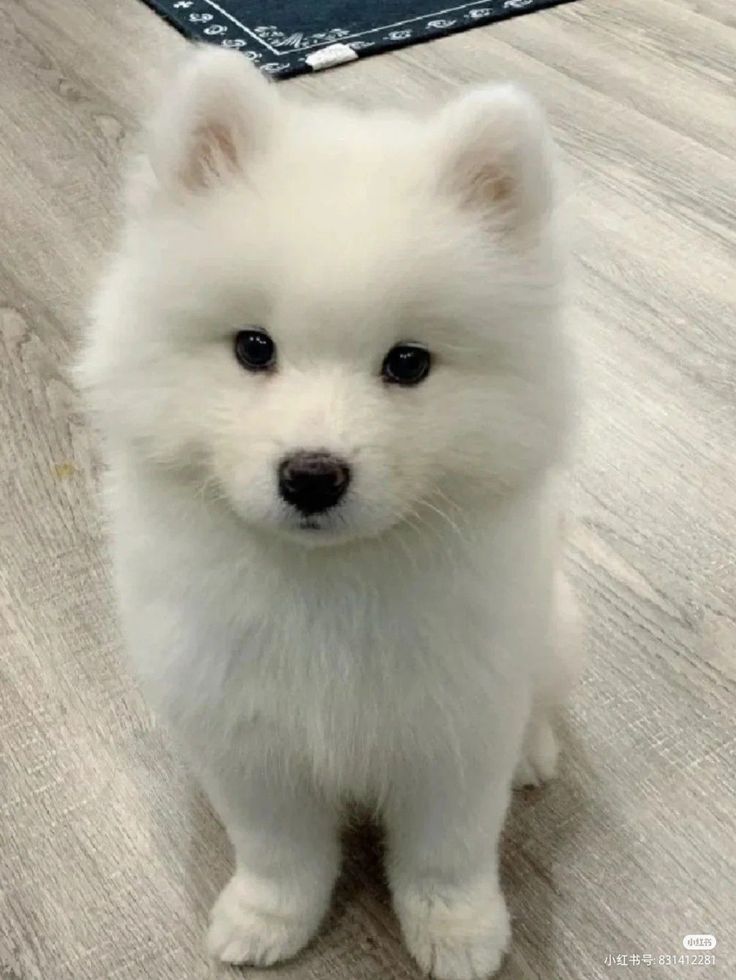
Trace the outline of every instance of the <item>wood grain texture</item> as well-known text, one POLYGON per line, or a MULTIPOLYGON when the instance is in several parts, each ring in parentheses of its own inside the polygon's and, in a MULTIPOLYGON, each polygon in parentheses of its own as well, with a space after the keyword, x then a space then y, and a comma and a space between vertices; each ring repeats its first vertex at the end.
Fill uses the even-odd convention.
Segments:
MULTIPOLYGON (((308 97, 333 95, 361 104, 436 102, 466 84, 511 76, 541 96, 563 151, 575 257, 571 314, 580 336, 584 396, 578 459, 571 481, 576 513, 571 530, 569 568, 588 611, 589 668, 565 719, 565 759, 561 778, 548 789, 515 799, 504 846, 504 871, 516 932, 502 980, 597 980, 618 974, 711 980, 736 976, 736 825, 734 719, 736 672, 736 463, 736 275, 736 18, 731 0, 586 0, 284 84, 308 97), (719 936, 716 966, 608 967, 606 954, 681 954, 683 934, 705 931, 719 936)), ((0 975, 5 980, 171 980, 243 976, 208 963, 201 946, 208 907, 228 873, 230 857, 223 832, 150 715, 121 661, 96 486, 94 443, 67 375, 87 292, 116 227, 119 163, 133 133, 147 74, 185 45, 176 33, 136 0, 0 0, 0 975)), ((277 980, 418 980, 402 949, 379 869, 380 841, 361 830, 349 835, 346 868, 330 920, 314 945, 294 963, 249 975, 277 980)))

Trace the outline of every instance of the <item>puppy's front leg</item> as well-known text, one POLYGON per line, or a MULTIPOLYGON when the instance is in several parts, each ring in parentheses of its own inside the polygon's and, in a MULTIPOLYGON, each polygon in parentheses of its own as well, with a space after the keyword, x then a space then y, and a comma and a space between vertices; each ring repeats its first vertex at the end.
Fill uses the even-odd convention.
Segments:
POLYGON ((455 760, 449 755, 435 764, 416 767, 390 796, 386 815, 389 844, 389 875, 395 905, 407 946, 421 967, 439 980, 485 980, 499 968, 510 936, 509 920, 498 877, 498 844, 510 796, 510 785, 521 738, 520 719, 513 719, 513 728, 506 731, 494 747, 492 758, 478 752, 477 744, 467 757, 455 760))
POLYGON ((317 797, 306 781, 281 780, 264 765, 262 772, 235 772, 227 777, 209 771, 202 780, 212 802, 222 818, 235 849, 236 871, 213 906, 207 942, 211 953, 224 962, 266 966, 295 955, 314 935, 327 909, 340 862, 336 812, 317 797))

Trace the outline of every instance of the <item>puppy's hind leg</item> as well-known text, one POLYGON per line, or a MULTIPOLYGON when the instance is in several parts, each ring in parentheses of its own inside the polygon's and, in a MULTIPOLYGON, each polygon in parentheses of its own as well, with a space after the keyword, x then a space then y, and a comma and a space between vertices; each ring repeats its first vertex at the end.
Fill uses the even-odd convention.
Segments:
POLYGON ((555 711, 564 701, 580 676, 582 663, 582 625, 577 601, 567 580, 559 571, 556 576, 549 650, 547 657, 542 664, 524 737, 522 752, 514 777, 514 787, 539 786, 556 774, 559 751, 558 740, 552 724, 555 711))

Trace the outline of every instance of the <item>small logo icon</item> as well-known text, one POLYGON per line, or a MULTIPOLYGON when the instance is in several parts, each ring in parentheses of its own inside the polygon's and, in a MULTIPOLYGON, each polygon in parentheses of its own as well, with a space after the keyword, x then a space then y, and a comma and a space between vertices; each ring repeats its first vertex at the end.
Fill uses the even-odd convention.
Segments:
POLYGON ((715 948, 717 944, 716 936, 709 934, 690 934, 683 937, 683 945, 686 949, 693 950, 711 950, 715 948))

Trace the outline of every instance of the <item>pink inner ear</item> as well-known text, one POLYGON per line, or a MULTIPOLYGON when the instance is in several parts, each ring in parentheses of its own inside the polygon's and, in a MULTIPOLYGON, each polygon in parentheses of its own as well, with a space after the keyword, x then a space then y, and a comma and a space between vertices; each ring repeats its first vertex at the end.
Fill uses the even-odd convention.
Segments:
POLYGON ((480 171, 468 181, 466 195, 469 204, 477 203, 481 200, 492 203, 499 204, 510 202, 514 194, 514 184, 513 177, 500 169, 496 170, 488 166, 484 171, 480 171))
POLYGON ((209 122, 193 132, 191 150, 182 164, 179 176, 183 185, 192 190, 202 189, 212 184, 214 179, 221 177, 228 173, 236 173, 239 168, 239 157, 232 131, 223 123, 209 122))
POLYGON ((512 199, 515 189, 514 180, 510 175, 499 172, 491 181, 490 188, 490 194, 494 201, 499 202, 508 201, 512 199))
POLYGON ((516 185, 513 173, 500 161, 489 160, 476 146, 457 157, 453 166, 452 181, 464 204, 477 207, 486 204, 498 205, 511 204, 516 193, 516 185))

